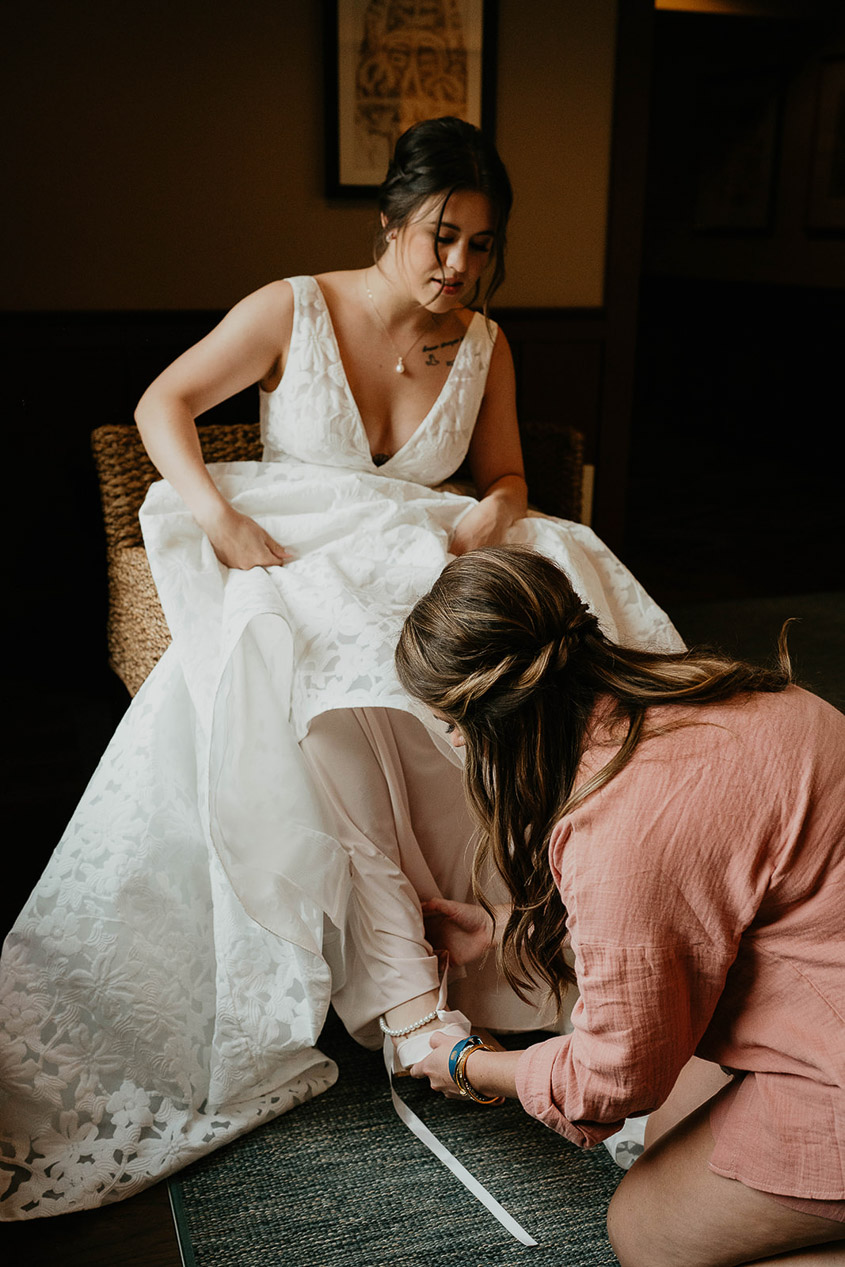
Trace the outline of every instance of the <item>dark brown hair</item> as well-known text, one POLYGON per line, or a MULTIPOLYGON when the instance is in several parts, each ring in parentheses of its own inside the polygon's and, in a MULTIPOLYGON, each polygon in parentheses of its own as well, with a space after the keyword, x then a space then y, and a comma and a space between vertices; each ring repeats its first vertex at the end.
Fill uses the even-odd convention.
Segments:
POLYGON ((613 777, 628 763, 642 738, 666 730, 652 714, 645 731, 646 710, 682 703, 700 705, 726 700, 745 692, 781 691, 793 680, 782 630, 779 668, 757 667, 704 648, 665 654, 619 646, 603 635, 596 617, 578 597, 562 570, 544 556, 524 547, 488 547, 454 559, 406 619, 396 652, 397 675, 408 693, 460 728, 466 744, 465 785, 480 830, 473 871, 475 897, 490 911, 480 884, 484 868, 491 861, 506 883, 514 904, 502 941, 502 965, 508 979, 520 995, 537 979, 545 981, 559 1001, 563 983, 575 978, 562 953, 567 915, 546 859, 554 823, 613 777), (576 777, 598 700, 609 699, 611 720, 619 725, 621 744, 606 765, 576 790, 576 777))
MULTIPOLYGON (((494 216, 494 240, 491 255, 492 268, 482 302, 485 312, 493 295, 504 280, 506 232, 513 199, 511 184, 505 168, 492 141, 477 127, 456 117, 447 116, 418 122, 399 137, 385 180, 379 188, 378 208, 383 221, 374 247, 377 260, 387 247, 387 234, 402 230, 431 198, 441 198, 438 231, 449 199, 456 192, 479 192, 488 199, 494 216)), ((479 282, 471 302, 477 302, 480 288, 479 282)))

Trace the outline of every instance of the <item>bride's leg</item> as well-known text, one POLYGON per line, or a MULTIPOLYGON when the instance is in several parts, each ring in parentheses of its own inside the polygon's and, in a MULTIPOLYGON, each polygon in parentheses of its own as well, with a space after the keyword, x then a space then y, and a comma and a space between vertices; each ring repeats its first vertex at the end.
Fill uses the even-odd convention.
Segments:
MULTIPOLYGON (((339 710, 316 717, 301 747, 334 821, 334 831, 349 856, 353 888, 346 930, 345 979, 334 991, 332 1002, 348 1029, 363 1044, 375 1048, 382 1041, 377 1019, 381 1014, 390 1028, 402 1029, 436 1009, 439 989, 438 960, 425 936, 419 897, 436 896, 439 887, 419 852, 408 846, 410 819, 402 781, 385 726, 362 710, 339 710)), ((437 1028, 436 1020, 424 1028, 437 1028)))
MULTIPOLYGON (((460 761, 444 737, 443 752, 438 749, 429 731, 414 716, 394 710, 367 710, 364 720, 374 738, 386 769, 400 772, 391 776, 392 785, 402 787, 402 804, 396 806, 401 865, 423 899, 432 895, 430 884, 437 885, 433 893, 458 901, 473 901, 471 878, 476 827, 468 808, 460 761)), ((494 952, 481 961, 451 974, 449 985, 449 1004, 471 1016, 473 1024, 496 1031, 565 1030, 576 993, 569 992, 559 1013, 545 991, 537 990, 527 1003, 520 999, 503 979, 494 952)), ((503 881, 491 870, 482 883, 490 902, 507 903, 508 894, 503 881)))
MULTIPOLYGON (((370 708, 330 712, 317 717, 301 747, 335 819, 335 831, 350 858, 354 892, 346 932, 346 979, 333 996, 334 1005, 350 1032, 363 1044, 375 1048, 380 1040, 377 1018, 381 1013, 392 1030, 406 1027, 435 1009, 439 979, 437 960, 426 937, 419 900, 440 896, 460 901, 470 901, 474 825, 466 803, 461 768, 437 748, 426 728, 416 718, 397 710, 370 708)), ((451 973, 448 1006, 465 1011, 476 1025, 509 1031, 558 1028, 564 1021, 544 995, 525 1003, 504 983, 492 953, 485 962, 451 973)), ((439 1028, 434 1020, 425 1029, 439 1028)))

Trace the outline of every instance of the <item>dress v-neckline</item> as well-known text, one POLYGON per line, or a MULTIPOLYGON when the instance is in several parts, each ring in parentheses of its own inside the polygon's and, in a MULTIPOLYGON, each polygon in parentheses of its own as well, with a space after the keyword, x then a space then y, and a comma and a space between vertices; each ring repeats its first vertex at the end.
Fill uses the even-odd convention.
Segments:
POLYGON ((405 442, 383 462, 377 464, 372 452, 360 409, 352 391, 340 351, 339 344, 331 315, 326 298, 316 278, 311 279, 319 296, 333 344, 336 357, 342 373, 344 390, 351 405, 358 432, 358 438, 374 469, 382 472, 395 459, 406 451, 417 438, 426 431, 430 420, 435 413, 450 383, 451 378, 463 356, 471 332, 480 313, 474 312, 461 340, 461 345, 448 372, 440 391, 426 414, 405 442))

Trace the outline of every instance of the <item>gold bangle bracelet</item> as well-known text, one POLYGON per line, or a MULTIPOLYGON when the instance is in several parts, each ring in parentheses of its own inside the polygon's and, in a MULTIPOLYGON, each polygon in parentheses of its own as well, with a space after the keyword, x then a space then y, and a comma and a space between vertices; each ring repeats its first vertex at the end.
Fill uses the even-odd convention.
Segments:
POLYGON ((471 1097, 464 1084, 463 1077, 459 1078, 456 1068, 459 1059, 461 1063, 461 1071, 469 1050, 474 1049, 483 1044, 483 1040, 476 1035, 471 1035, 457 1046, 459 1054, 454 1063, 450 1054, 449 1067, 451 1077, 461 1097, 467 1100, 471 1097))
POLYGON ((492 1051, 493 1049, 483 1043, 466 1046, 459 1056, 455 1066, 454 1079, 463 1097, 468 1098, 479 1104, 486 1105, 500 1104, 504 1102, 504 1097, 496 1095, 489 1097, 482 1096, 471 1084, 466 1073, 465 1068, 468 1057, 475 1051, 492 1051))
POLYGON ((456 1064, 453 1079, 464 1098, 472 1098, 466 1079, 464 1071, 464 1066, 470 1052, 478 1049, 483 1044, 478 1043, 467 1045, 461 1053, 456 1064))

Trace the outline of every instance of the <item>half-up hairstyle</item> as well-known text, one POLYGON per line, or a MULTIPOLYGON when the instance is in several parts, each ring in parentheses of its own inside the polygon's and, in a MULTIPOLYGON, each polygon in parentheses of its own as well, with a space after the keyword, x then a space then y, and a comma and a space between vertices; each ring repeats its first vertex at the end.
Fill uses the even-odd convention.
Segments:
MULTIPOLYGON (((399 137, 385 179, 379 189, 378 206, 382 221, 375 245, 375 259, 379 259, 386 249, 388 235, 404 228, 432 198, 440 198, 438 236, 448 200, 455 192, 479 192, 488 199, 493 213, 494 239, 487 285, 481 301, 484 312, 505 277, 505 253, 507 225, 513 201, 512 189, 507 172, 492 141, 477 127, 456 117, 447 116, 418 122, 399 137)), ((470 302, 479 300, 480 280, 470 302)))
MULTIPOLYGON (((756 667, 704 648, 666 654, 622 647, 607 638, 558 565, 528 548, 512 546, 484 548, 453 559, 406 619, 395 655, 398 677, 409 694, 458 727, 465 741, 464 779, 469 802, 480 829, 473 868, 475 898, 492 914, 481 887, 484 871, 491 862, 507 884, 513 907, 502 938, 501 961, 506 977, 521 997, 538 979, 546 983, 559 1002, 564 984, 575 979, 563 951, 567 915, 548 864, 548 842, 555 823, 625 767, 643 737, 646 709, 667 705, 714 703, 746 692, 783 690, 793 679, 782 631, 777 669, 756 667), (576 779, 598 700, 610 702, 609 720, 620 723, 622 742, 610 760, 591 779, 576 788, 576 779)), ((661 729, 651 716, 649 734, 661 729)))

